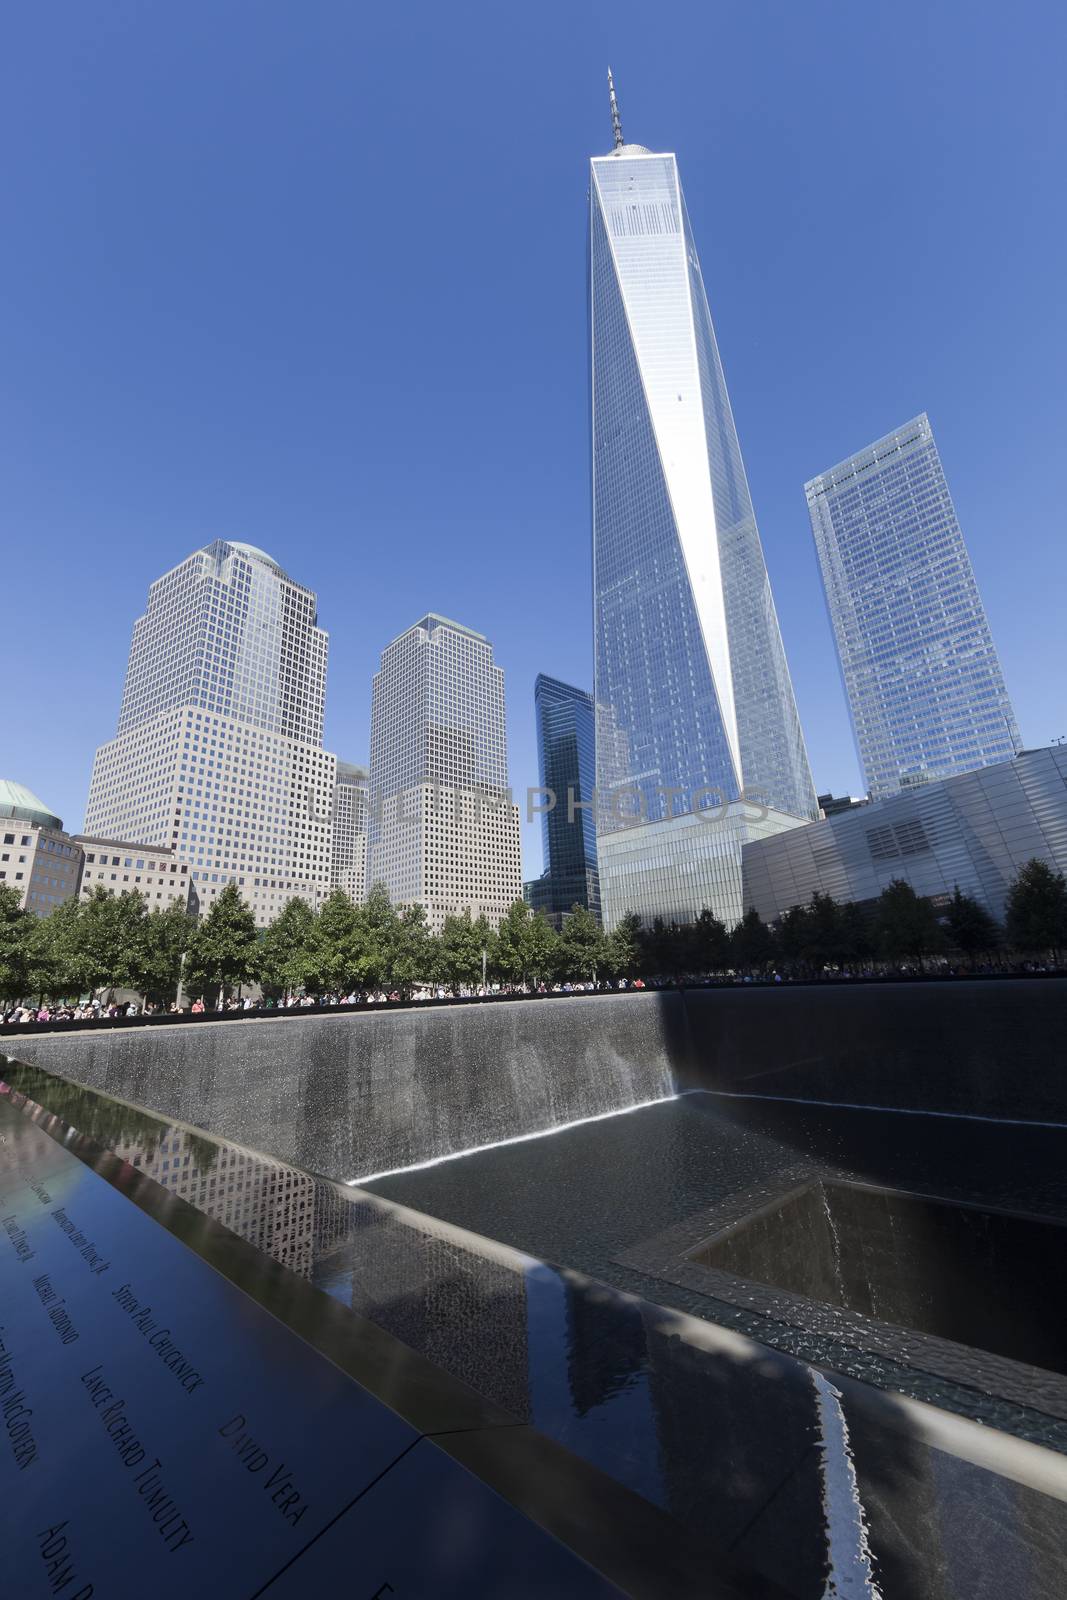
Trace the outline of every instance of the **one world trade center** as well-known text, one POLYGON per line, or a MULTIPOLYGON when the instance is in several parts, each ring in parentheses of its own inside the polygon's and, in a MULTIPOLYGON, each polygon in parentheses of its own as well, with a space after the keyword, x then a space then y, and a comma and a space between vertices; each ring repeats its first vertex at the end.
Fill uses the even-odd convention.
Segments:
POLYGON ((605 926, 633 911, 645 920, 691 921, 706 907, 729 924, 742 916, 741 849, 745 840, 792 827, 818 815, 803 737, 696 250, 680 186, 676 157, 624 142, 612 87, 613 151, 590 162, 590 281, 594 612, 598 853, 605 926))

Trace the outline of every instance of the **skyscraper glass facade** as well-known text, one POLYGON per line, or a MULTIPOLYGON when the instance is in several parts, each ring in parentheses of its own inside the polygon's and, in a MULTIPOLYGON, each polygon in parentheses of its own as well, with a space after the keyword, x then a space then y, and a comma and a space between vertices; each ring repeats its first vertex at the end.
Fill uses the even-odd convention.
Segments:
POLYGON ((882 799, 911 787, 1004 761, 1020 752, 1021 741, 984 610, 928 419, 924 414, 806 484, 807 502, 861 766, 872 799, 882 799))
POLYGON ((594 704, 590 693, 542 674, 536 678, 534 694, 541 796, 542 814, 543 875, 530 885, 529 903, 557 923, 577 904, 600 916, 594 805, 595 761, 594 704))
MULTIPOLYGON (((770 587, 675 157, 626 144, 590 163, 590 298, 592 349, 592 439, 597 815, 598 839, 701 812, 750 795, 786 819, 806 820, 817 815, 814 791, 770 587)), ((740 916, 740 859, 729 876, 738 891, 723 897, 721 877, 700 865, 719 851, 683 849, 692 870, 678 871, 677 851, 661 897, 654 881, 662 851, 649 834, 648 880, 638 898, 665 916, 692 918, 706 905, 728 917, 740 916)), ((609 927, 630 909, 641 859, 638 840, 628 840, 626 881, 616 881, 617 850, 600 851, 601 894, 609 927)))

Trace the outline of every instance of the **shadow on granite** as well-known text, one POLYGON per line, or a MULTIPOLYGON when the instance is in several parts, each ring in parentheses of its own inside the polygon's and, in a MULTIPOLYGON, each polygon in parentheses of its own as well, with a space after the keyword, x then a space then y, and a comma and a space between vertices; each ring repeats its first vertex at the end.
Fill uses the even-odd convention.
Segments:
POLYGON ((720 1326, 632 1295, 373 1194, 346 1188, 163 1118, 131 1121, 130 1109, 35 1069, 7 1063, 8 1099, 281 1320, 622 1589, 630 1594, 786 1594, 809 1600, 832 1594, 896 1600, 1050 1599, 1067 1588, 1067 1462, 1047 1450, 826 1373, 720 1326), (93 1156, 112 1127, 115 1155, 93 1156), (93 1126, 92 1141, 69 1131, 93 1126))

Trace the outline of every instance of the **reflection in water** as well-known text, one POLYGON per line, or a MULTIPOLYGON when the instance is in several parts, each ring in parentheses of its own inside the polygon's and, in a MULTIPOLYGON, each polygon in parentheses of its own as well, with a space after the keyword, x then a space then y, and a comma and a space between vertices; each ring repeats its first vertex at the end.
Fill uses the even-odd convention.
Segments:
MULTIPOLYGON (((138 1167, 154 1160, 160 1144, 170 1129, 167 1122, 127 1102, 117 1100, 27 1064, 4 1058, 0 1070, 0 1075, 13 1090, 44 1106, 73 1128, 117 1154, 119 1144, 139 1154, 138 1167)), ((220 1153, 216 1144, 189 1131, 186 1153, 199 1170, 208 1171, 220 1153)))
POLYGON ((650 1367, 639 1303, 624 1300, 597 1285, 575 1284, 553 1269, 537 1263, 526 1271, 529 1342, 529 1377, 531 1420, 534 1425, 665 1509, 669 1502, 661 1466, 656 1414, 650 1388, 650 1367))
POLYGON ((285 1163, 210 1136, 23 1063, 6 1060, 0 1074, 11 1090, 45 1109, 168 1190, 304 1277, 310 1277, 316 1252, 344 1213, 343 1199, 331 1185, 285 1163))

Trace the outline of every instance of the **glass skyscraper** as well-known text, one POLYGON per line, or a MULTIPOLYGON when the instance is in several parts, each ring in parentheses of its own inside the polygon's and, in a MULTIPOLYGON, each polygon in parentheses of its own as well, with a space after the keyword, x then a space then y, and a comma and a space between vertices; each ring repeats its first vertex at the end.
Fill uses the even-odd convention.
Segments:
POLYGON ((623 142, 617 120, 615 150, 590 162, 590 302, 592 357, 592 454, 598 855, 605 924, 612 927, 627 912, 689 921, 706 906, 730 922, 741 915, 740 844, 750 824, 769 832, 817 817, 817 806, 794 696, 699 264, 674 157, 623 142))
POLYGON ((601 910, 598 878, 594 803, 595 773, 594 701, 590 693, 540 673, 536 679, 534 692, 540 786, 546 793, 540 801, 546 807, 554 797, 554 805, 542 811, 543 874, 527 886, 527 898, 534 910, 542 911, 557 927, 576 904, 588 909, 599 919, 601 910))
POLYGON ((861 766, 871 797, 877 801, 906 789, 1004 761, 1019 753, 1022 744, 983 607, 927 415, 922 415, 805 484, 808 507, 861 766))

